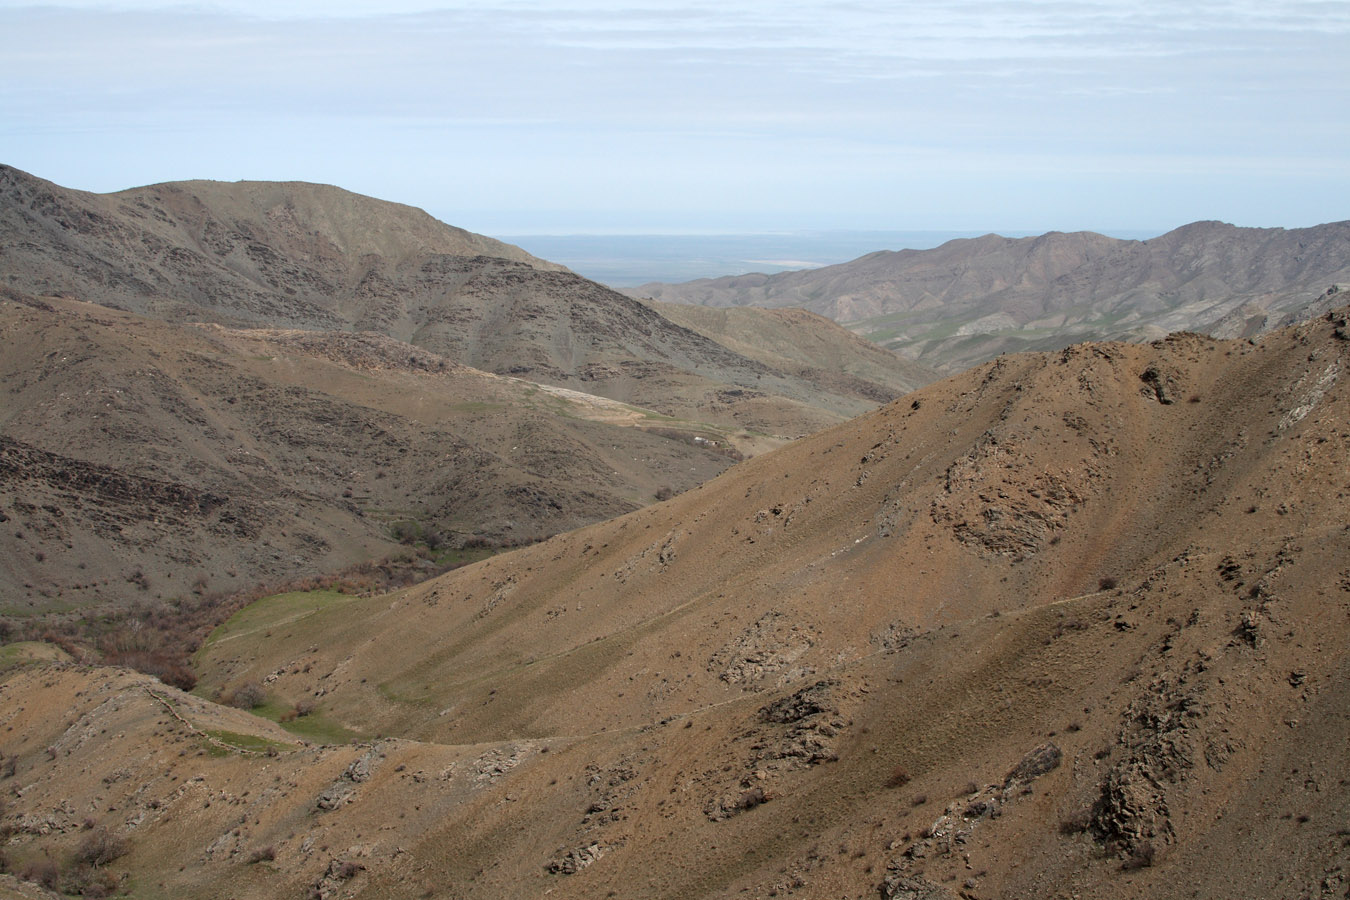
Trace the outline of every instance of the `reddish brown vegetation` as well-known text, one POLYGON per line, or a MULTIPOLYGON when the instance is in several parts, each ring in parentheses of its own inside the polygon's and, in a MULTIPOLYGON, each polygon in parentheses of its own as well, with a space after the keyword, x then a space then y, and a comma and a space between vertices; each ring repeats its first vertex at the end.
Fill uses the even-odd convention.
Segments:
MULTIPOLYGON (((198 681, 189 661, 208 634, 237 611, 267 596, 288 592, 325 590, 357 595, 381 593, 413 585, 466 563, 435 563, 425 549, 418 548, 400 555, 354 565, 337 573, 302 577, 258 586, 230 594, 207 593, 165 601, 141 600, 124 609, 83 610, 72 614, 48 616, 26 622, 0 621, 0 642, 39 640, 56 645, 77 661, 129 667, 184 690, 191 690, 198 681)), ((295 710, 300 717, 309 711, 295 710)))

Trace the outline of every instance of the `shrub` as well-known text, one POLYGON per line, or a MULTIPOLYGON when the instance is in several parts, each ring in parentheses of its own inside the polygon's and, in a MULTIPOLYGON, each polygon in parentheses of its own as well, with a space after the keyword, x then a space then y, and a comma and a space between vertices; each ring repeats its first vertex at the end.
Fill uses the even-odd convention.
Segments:
POLYGON ((252 851, 248 858, 248 863, 253 864, 275 860, 276 855, 274 847, 270 845, 269 846, 258 848, 252 851))
POLYGON ((1099 581, 1099 589, 1105 591, 1114 589, 1118 584, 1117 579, 1111 576, 1104 576, 1099 581))
POLYGON ((24 880, 42 885, 55 891, 60 881, 60 871, 54 862, 49 859, 39 859, 27 862, 20 871, 19 877, 24 880))
POLYGON ((360 872, 364 870, 364 866, 353 861, 341 861, 333 872, 336 876, 342 879, 347 880, 354 878, 360 872))
POLYGON ((911 779, 910 772, 903 766, 896 766, 891 772, 886 783, 889 788, 898 788, 907 784, 911 779))
POLYGON ((673 488, 667 485, 663 485, 657 489, 654 496, 657 501, 665 501, 671 499, 675 494, 673 488))
POLYGON ((250 710, 260 706, 266 699, 265 690, 258 682, 248 682, 236 689, 230 697, 229 704, 239 709, 250 710))
POLYGON ((399 521, 390 526, 390 534, 393 539, 405 545, 412 545, 418 538, 420 530, 417 523, 409 521, 399 521))
POLYGON ((76 859, 90 866, 97 868, 113 861, 129 852, 130 846, 126 840, 114 834, 105 827, 99 826, 89 831, 80 842, 76 850, 76 859))
POLYGON ((1093 817, 1091 809, 1082 809, 1064 818, 1060 823, 1060 833, 1067 835, 1080 834, 1086 832, 1091 826, 1093 817))
POLYGON ((110 873, 93 869, 86 865, 76 865, 61 874, 59 890, 63 894, 80 896, 89 900, 100 900, 111 896, 116 892, 117 881, 110 873))
POLYGON ((762 787, 754 787, 741 794, 737 801, 736 807, 741 810, 750 810, 766 802, 768 798, 762 787))
POLYGON ((1126 871, 1150 867, 1155 864, 1156 852, 1154 845, 1150 842, 1143 842, 1138 846, 1130 857, 1122 864, 1122 868, 1126 871))

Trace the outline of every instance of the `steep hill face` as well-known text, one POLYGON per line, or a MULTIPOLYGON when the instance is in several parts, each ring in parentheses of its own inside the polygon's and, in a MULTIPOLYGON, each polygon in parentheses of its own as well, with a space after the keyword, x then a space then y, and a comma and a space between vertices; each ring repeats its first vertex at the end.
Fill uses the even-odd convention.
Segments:
POLYGON ((629 293, 668 302, 715 306, 804 307, 842 323, 892 349, 946 371, 956 371, 1008 351, 1057 348, 1088 338, 1154 339, 1174 330, 1194 330, 1226 337, 1248 337, 1295 320, 1298 312, 1336 282, 1350 281, 1350 221, 1294 230, 1241 228, 1217 222, 1197 222, 1148 241, 1123 241, 1092 233, 1050 233, 1034 238, 1007 239, 995 235, 952 241, 932 250, 873 253, 848 263, 801 272, 708 279, 677 285, 645 284, 629 293))
POLYGON ((0 613, 21 613, 230 590, 292 576, 325 573, 391 550, 391 527, 404 522, 453 546, 471 539, 492 544, 528 541, 637 509, 661 489, 684 490, 730 466, 730 457, 640 429, 651 414, 588 395, 551 393, 534 384, 480 372, 378 334, 244 329, 166 323, 77 301, 32 298, 7 290, 0 298, 0 392, 0 518, 12 539, 0 543, 0 613))
POLYGON ((206 693, 261 683, 274 710, 305 702, 321 720, 378 741, 307 747, 284 732, 125 674, 31 665, 5 679, 0 747, 22 789, 7 815, 18 831, 5 851, 18 863, 79 844, 81 816, 92 815, 131 847, 110 869, 129 873, 145 896, 498 897, 1195 897, 1342 897, 1350 880, 1344 750, 1350 739, 1350 391, 1350 326, 1344 309, 1252 344, 1184 334, 1150 344, 1085 344, 1056 353, 1005 356, 848 423, 752 460, 673 500, 486 561, 392 596, 264 603, 219 631, 198 658, 206 693))
MULTIPOLYGON (((839 421, 865 403, 894 398, 904 391, 855 379, 828 386, 805 382, 671 322, 648 307, 509 245, 447 226, 420 211, 324 186, 293 183, 181 182, 100 195, 68 190, 9 167, 0 167, 0 284, 35 295, 59 294, 170 321, 297 329, 375 331, 476 368, 632 402, 670 416, 719 422, 792 437, 839 421)), ((930 379, 896 363, 905 390, 930 379)))

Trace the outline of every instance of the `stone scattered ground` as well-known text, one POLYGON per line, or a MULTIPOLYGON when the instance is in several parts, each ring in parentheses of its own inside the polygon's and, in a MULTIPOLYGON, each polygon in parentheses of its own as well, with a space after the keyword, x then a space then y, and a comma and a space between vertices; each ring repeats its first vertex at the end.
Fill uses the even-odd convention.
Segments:
POLYGON ((1150 344, 1086 344, 1047 354, 1007 356, 918 391, 873 413, 751 460, 669 501, 555 537, 387 596, 360 598, 202 650, 203 695, 257 681, 278 709, 305 701, 358 740, 327 745, 127 672, 32 662, 9 670, 0 684, 0 774, 10 867, 74 852, 89 821, 127 839, 129 851, 106 867, 139 897, 780 897, 899 898, 1346 897, 1350 869, 1345 748, 1350 745, 1350 514, 1350 402, 1345 309, 1252 343, 1181 334, 1150 344))

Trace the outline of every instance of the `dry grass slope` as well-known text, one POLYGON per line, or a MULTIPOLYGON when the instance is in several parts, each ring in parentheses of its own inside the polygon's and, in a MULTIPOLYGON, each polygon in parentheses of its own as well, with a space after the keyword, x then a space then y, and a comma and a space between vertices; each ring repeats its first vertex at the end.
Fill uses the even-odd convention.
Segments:
POLYGON ((1253 344, 1181 334, 1149 345, 1086 344, 1057 353, 1005 357, 735 469, 675 499, 477 564, 405 591, 257 622, 202 651, 203 682, 226 689, 257 681, 275 705, 314 701, 319 713, 369 741, 309 747, 264 721, 167 690, 125 672, 26 665, 0 683, 0 749, 22 791, 6 815, 11 862, 72 851, 90 814, 131 844, 112 870, 131 874, 139 896, 502 897, 1230 897, 1341 897, 1350 883, 1344 750, 1350 737, 1350 544, 1346 540, 1350 463, 1349 334, 1345 309, 1253 344))

